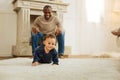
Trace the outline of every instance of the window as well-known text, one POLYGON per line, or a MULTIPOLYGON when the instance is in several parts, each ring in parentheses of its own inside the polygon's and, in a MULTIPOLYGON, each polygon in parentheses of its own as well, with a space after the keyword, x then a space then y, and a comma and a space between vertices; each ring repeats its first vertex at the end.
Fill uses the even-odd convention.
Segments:
POLYGON ((101 18, 102 12, 103 14, 104 6, 104 0, 87 0, 85 1, 86 7, 87 18, 88 22, 99 23, 101 18))

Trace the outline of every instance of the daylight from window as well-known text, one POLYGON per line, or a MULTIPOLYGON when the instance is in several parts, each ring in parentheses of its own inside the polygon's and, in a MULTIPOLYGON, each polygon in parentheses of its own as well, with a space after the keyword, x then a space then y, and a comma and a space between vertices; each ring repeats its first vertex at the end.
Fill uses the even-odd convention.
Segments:
POLYGON ((88 22, 99 23, 104 10, 104 0, 86 0, 85 5, 86 3, 86 8, 87 18, 88 22))

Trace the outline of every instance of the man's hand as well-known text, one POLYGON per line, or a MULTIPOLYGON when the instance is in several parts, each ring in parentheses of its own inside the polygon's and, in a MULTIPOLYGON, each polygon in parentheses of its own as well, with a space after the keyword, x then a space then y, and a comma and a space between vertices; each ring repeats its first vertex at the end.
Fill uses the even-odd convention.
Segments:
POLYGON ((39 30, 37 27, 32 27, 32 32, 36 34, 40 31, 39 30))
POLYGON ((57 36, 62 33, 62 29, 61 28, 57 28, 56 31, 55 35, 57 36))

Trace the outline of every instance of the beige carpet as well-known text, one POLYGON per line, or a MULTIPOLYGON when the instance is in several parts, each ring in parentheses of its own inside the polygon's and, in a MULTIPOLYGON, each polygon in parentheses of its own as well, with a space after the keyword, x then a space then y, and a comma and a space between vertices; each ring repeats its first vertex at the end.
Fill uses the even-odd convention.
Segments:
POLYGON ((32 59, 28 58, 14 58, 12 59, 0 60, 0 80, 120 80, 120 62, 119 60, 115 60, 108 58, 109 59, 102 58, 104 59, 98 58, 93 58, 95 59, 90 58, 86 59, 74 59, 70 58, 64 59, 60 59, 60 65, 58 66, 53 66, 50 64, 42 64, 38 66, 35 67, 31 66, 32 59))

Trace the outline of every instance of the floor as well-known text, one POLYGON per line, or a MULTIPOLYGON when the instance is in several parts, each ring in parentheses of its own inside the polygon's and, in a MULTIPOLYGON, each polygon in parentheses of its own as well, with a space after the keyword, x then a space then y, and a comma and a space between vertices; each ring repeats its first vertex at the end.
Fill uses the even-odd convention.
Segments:
POLYGON ((19 57, 17 58, 16 58, 0 60, 0 80, 120 80, 120 59, 118 58, 71 58, 59 59, 60 61, 60 65, 58 66, 53 66, 50 64, 41 64, 35 67, 31 66, 32 58, 25 58, 19 57))

